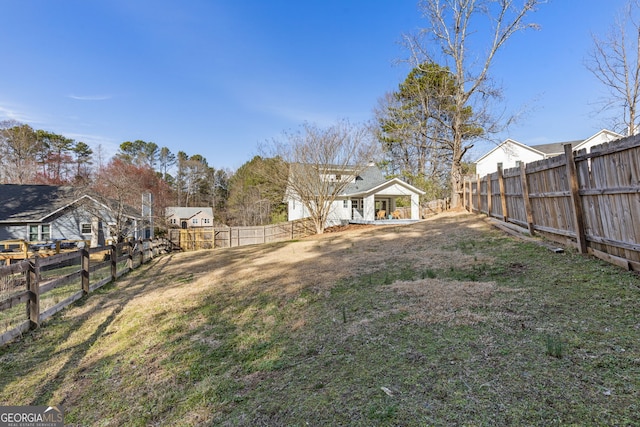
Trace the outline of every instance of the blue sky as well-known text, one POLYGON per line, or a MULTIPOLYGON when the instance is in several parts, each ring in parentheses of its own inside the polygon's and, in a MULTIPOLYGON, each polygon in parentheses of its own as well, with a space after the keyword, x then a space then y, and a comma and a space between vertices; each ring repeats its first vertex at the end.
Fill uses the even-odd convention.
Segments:
MULTIPOLYGON (((107 156, 113 155, 122 141, 141 139, 191 155, 201 154, 216 168, 237 168, 257 153, 257 144, 281 136, 283 131, 296 130, 305 121, 324 126, 345 118, 353 122, 370 120, 378 99, 398 86, 410 69, 397 61, 408 55, 399 44, 402 33, 410 33, 425 25, 417 7, 417 0, 61 0, 0 0, 0 41, 3 59, 0 68, 0 120, 13 119, 87 143, 96 149, 99 143, 107 156)), ((515 35, 497 57, 491 74, 503 86, 505 113, 527 110, 520 122, 503 135, 530 145, 587 138, 608 125, 602 118, 593 115, 604 92, 597 80, 585 69, 584 62, 592 45, 591 33, 604 34, 624 0, 551 0, 530 17, 542 29, 515 35)), ((476 158, 492 147, 484 142, 471 153, 476 158)))

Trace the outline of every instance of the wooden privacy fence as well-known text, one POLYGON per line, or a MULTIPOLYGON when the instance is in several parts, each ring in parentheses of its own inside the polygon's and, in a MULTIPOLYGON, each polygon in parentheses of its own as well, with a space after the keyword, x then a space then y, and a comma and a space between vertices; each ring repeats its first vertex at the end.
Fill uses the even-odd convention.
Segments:
POLYGON ((204 249, 223 248, 276 242, 296 239, 314 234, 315 228, 312 221, 308 218, 299 220, 264 226, 238 227, 209 227, 182 229, 168 229, 168 239, 175 245, 186 251, 204 249))
POLYGON ((0 266, 0 345, 10 341, 29 329, 38 327, 40 323, 79 299, 108 283, 115 281, 122 275, 148 261, 169 249, 168 241, 163 239, 132 241, 104 247, 87 248, 48 257, 37 256, 4 266, 0 266))
POLYGON ((567 143, 563 155, 496 172, 485 177, 465 178, 464 184, 463 203, 467 210, 486 214, 492 217, 527 228, 531 234, 538 232, 553 240, 574 245, 582 253, 589 253, 625 268, 640 271, 640 134, 593 147, 588 154, 584 149, 574 153, 567 143))
MULTIPOLYGON (((446 211, 450 209, 450 201, 449 197, 444 199, 440 199, 432 200, 428 202, 421 204, 419 211, 420 218, 424 219, 442 212, 446 211)), ((411 218, 411 207, 397 207, 396 209, 400 214, 400 218, 411 218)))

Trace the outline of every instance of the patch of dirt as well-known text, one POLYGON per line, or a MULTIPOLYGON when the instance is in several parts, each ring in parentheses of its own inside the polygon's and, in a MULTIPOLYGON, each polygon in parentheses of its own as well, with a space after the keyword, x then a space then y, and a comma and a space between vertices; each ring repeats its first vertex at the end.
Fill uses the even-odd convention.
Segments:
POLYGON ((408 319, 419 324, 447 323, 456 325, 473 324, 487 320, 485 316, 473 312, 472 309, 482 307, 489 307, 491 298, 496 290, 496 284, 492 282, 472 282, 446 281, 438 279, 427 279, 415 281, 402 281, 383 288, 408 297, 410 302, 402 308, 409 313, 408 319))

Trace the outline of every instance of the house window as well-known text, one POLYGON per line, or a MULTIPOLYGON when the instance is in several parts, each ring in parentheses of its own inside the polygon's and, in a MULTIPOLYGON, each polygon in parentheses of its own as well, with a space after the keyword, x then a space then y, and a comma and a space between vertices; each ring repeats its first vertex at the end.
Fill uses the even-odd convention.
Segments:
POLYGON ((341 176, 340 174, 336 174, 335 177, 336 181, 341 181, 341 176))
POLYGON ((516 167, 520 168, 518 167, 520 167, 522 162, 518 160, 517 162, 516 160, 516 167))
POLYGON ((35 241, 39 240, 39 226, 35 225, 30 225, 29 228, 29 241, 35 241))
POLYGON ((501 169, 503 168, 503 164, 502 162, 498 162, 497 165, 497 169, 501 169))
POLYGON ((177 219, 175 218, 171 218, 170 223, 174 225, 178 224, 177 223, 177 219))
POLYGON ((82 223, 81 226, 81 234, 90 234, 92 233, 91 228, 91 224, 89 223, 82 223))
POLYGON ((29 225, 29 241, 50 240, 51 236, 50 225, 48 224, 43 224, 41 225, 29 225))
POLYGON ((192 220, 192 224, 198 224, 198 220, 197 218, 193 218, 192 220))
POLYGON ((41 239, 44 240, 49 240, 51 239, 50 226, 51 225, 45 224, 43 225, 41 225, 41 239))
POLYGON ((347 200, 343 200, 343 208, 348 209, 349 207, 349 201, 347 200))
POLYGON ((205 224, 210 224, 210 219, 208 218, 203 218, 202 223, 205 224))

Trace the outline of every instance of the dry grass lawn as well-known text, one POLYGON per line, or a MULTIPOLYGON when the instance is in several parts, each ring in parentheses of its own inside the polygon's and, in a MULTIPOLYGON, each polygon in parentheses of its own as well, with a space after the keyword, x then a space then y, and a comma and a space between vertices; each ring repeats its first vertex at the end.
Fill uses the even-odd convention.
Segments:
POLYGON ((530 243, 523 243, 491 228, 480 216, 452 212, 409 226, 360 227, 291 242, 209 251, 171 254, 157 259, 65 310, 39 329, 0 350, 0 403, 7 405, 63 404, 67 413, 66 425, 224 425, 229 426, 370 425, 640 425, 640 282, 635 275, 570 252, 558 255, 530 243))

